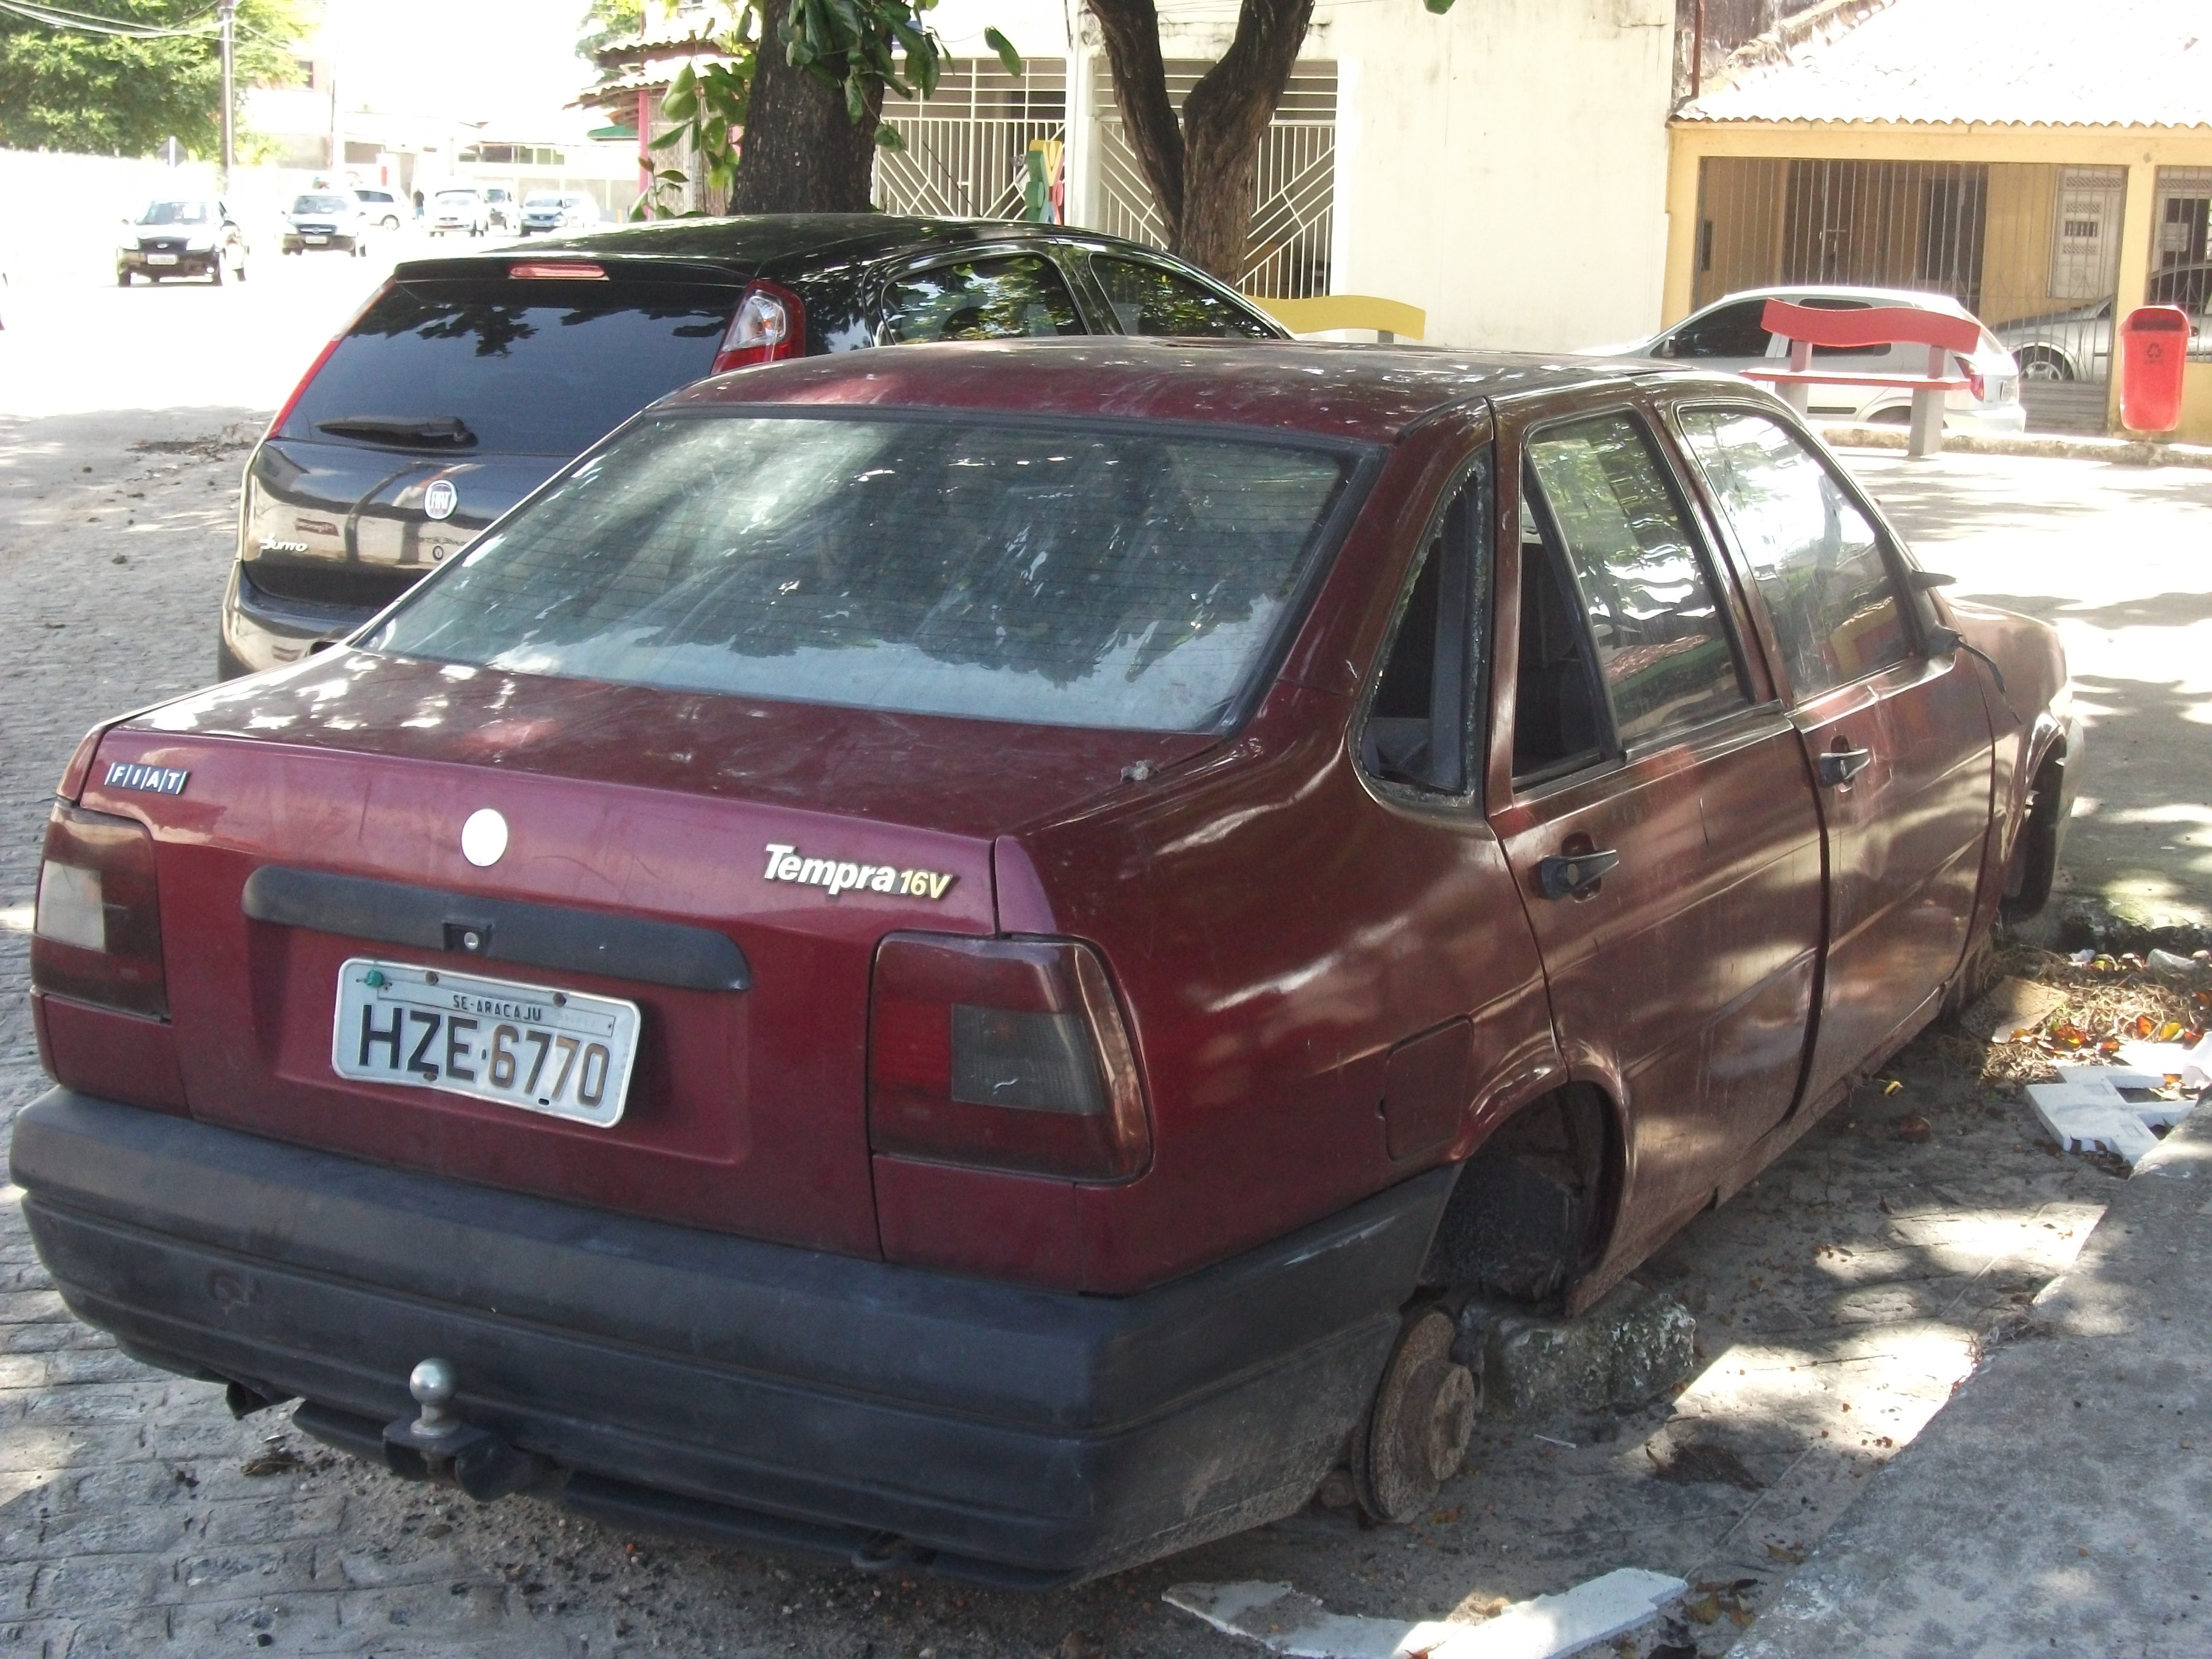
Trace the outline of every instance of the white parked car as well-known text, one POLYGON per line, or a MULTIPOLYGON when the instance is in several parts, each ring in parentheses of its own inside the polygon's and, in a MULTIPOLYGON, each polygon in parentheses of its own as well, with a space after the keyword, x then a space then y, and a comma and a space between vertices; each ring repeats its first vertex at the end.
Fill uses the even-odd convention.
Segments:
POLYGON ((483 234, 489 228, 489 217, 483 195, 473 188, 449 188, 438 191, 430 202, 426 216, 426 227, 433 236, 452 234, 463 234, 472 237, 483 234))
MULTIPOLYGON (((1972 357, 1954 360, 1970 389, 1946 396, 1945 427, 1948 431, 2013 434, 2025 430, 2026 415, 2019 396, 2020 371, 2009 349, 1956 301, 1945 295, 1912 290, 1838 285, 1787 285, 1744 290, 1711 303, 1667 330, 1638 341, 1589 349, 1583 354, 1655 357, 1740 373, 1756 367, 1787 368, 1789 342, 1765 331, 1760 319, 1771 298, 1814 308, 1850 309, 1896 306, 1937 312, 1976 321, 1982 343, 1972 357)), ((1816 420, 1856 423, 1910 423, 1911 389, 1818 382, 1809 387, 1808 416, 1816 420)), ((1813 365, 1833 364, 1840 373, 1924 376, 1928 349, 1914 343, 1859 348, 1814 349, 1813 365)))
POLYGON ((525 235, 592 228, 601 223, 601 210, 593 198, 581 192, 534 192, 522 204, 520 228, 525 235))

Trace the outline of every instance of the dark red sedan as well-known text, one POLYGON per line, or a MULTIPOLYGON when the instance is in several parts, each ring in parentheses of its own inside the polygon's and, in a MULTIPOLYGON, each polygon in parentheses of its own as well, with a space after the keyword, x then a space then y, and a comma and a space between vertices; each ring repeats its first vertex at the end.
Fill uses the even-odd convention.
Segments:
POLYGON ((2043 902, 2080 753, 2056 637, 2025 618, 1944 601, 1867 497, 1779 404, 1735 380, 1657 367, 1324 347, 1076 339, 814 359, 721 377, 661 402, 597 447, 341 647, 102 726, 70 763, 45 847, 33 957, 38 1036, 58 1087, 18 1117, 12 1167, 38 1246, 69 1304, 146 1361, 224 1383, 240 1413, 290 1399, 309 1432, 483 1498, 530 1489, 625 1522, 1033 1586, 1120 1568, 1292 1511, 1343 1462, 1371 1514, 1401 1519, 1457 1464, 1477 1399, 1454 1322, 1477 1295, 1582 1310, 1695 1212, 1730 1194, 1972 983, 1996 915, 2043 902))

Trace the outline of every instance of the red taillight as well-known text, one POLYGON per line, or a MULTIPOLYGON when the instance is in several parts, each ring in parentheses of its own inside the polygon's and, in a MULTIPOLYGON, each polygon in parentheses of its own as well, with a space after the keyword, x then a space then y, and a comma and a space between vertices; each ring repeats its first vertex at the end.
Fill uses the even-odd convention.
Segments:
POLYGON ((167 1013, 156 889, 155 846, 149 831, 135 821, 58 804, 49 821, 39 881, 30 961, 32 986, 39 992, 164 1019, 167 1013))
POLYGON ((1133 1051, 1104 969, 1091 949, 1073 940, 979 939, 905 933, 887 937, 878 951, 872 987, 868 1052, 870 1142, 873 1151, 939 1162, 1095 1181, 1121 1180, 1139 1173, 1150 1159, 1151 1137, 1133 1051))
POLYGON ((582 262, 518 263, 510 266, 507 274, 511 279, 561 280, 609 280, 604 268, 596 264, 582 262))
POLYGON ((265 439, 279 434, 307 389, 343 341, 369 310, 390 291, 394 283, 390 279, 382 284, 319 352, 275 416, 264 434, 265 439))
POLYGON ((1987 402, 1987 385, 1985 377, 1971 365, 1962 363, 1971 395, 1977 403, 1987 402))
POLYGON ((711 372, 717 374, 740 368, 796 357, 803 354, 805 337, 804 308, 797 295, 775 284, 761 280, 747 289, 726 331, 711 372))

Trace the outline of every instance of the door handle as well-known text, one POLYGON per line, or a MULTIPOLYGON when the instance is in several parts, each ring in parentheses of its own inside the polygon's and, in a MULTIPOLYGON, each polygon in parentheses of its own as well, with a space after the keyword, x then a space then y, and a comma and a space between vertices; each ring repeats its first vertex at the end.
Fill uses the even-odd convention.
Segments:
POLYGON ((1867 749, 1836 749, 1819 756, 1819 777, 1823 787, 1843 787, 1869 765, 1873 757, 1871 750, 1867 749))
POLYGON ((1543 896, 1554 899, 1584 896, 1621 862, 1617 850, 1593 850, 1570 856, 1550 856, 1540 860, 1538 868, 1539 886, 1543 896))

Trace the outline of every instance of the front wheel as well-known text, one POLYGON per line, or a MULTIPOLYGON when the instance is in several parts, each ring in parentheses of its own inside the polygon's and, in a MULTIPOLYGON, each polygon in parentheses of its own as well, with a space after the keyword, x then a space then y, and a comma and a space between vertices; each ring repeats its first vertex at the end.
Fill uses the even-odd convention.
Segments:
POLYGON ((118 269, 116 276, 117 285, 121 288, 127 288, 132 285, 132 273, 127 269, 118 269))

